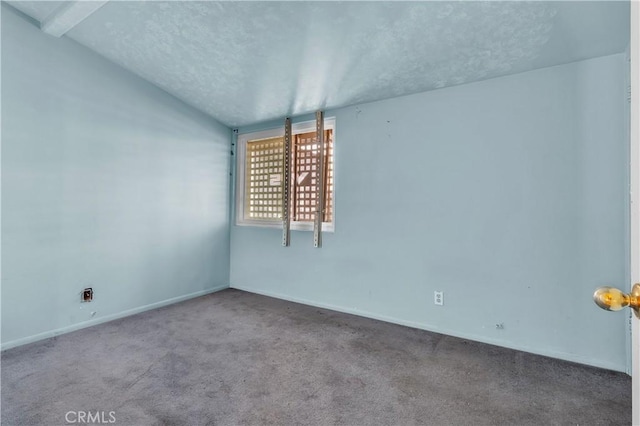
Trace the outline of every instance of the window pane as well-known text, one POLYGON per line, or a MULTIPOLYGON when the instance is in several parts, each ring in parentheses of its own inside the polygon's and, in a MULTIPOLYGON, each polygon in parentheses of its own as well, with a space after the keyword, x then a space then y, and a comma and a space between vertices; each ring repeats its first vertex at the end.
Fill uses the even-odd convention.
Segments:
POLYGON ((283 137, 248 141, 246 145, 245 184, 245 219, 273 221, 282 219, 282 171, 283 137))
MULTIPOLYGON (((297 221, 313 221, 315 217, 317 188, 319 174, 318 165, 318 159, 319 151, 314 132, 295 135, 293 139, 292 196, 292 220, 297 221)), ((333 131, 329 128, 325 133, 324 159, 325 187, 325 209, 324 222, 331 222, 333 217, 333 131)))

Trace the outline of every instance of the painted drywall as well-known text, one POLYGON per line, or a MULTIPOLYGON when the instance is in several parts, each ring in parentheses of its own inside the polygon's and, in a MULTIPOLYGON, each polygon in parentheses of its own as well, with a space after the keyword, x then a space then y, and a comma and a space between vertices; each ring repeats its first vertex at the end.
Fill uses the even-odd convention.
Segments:
MULTIPOLYGON (((595 287, 605 285, 626 286, 628 274, 627 234, 628 147, 625 135, 625 59, 620 54, 409 96, 330 111, 326 115, 336 117, 335 233, 325 235, 323 249, 313 249, 311 232, 292 232, 291 248, 281 247, 280 230, 233 226, 231 232, 231 287, 354 313, 462 337, 621 371, 627 369, 627 313, 608 313, 597 308, 591 299, 595 287), (434 306, 433 292, 444 291, 444 306, 434 306)), ((273 122, 239 132, 274 126, 273 122)))
POLYGON ((138 77, 68 39, 49 37, 8 6, 2 5, 2 344, 4 348, 229 286, 229 129, 138 77), (80 291, 86 286, 95 289, 95 302, 80 304, 80 291))

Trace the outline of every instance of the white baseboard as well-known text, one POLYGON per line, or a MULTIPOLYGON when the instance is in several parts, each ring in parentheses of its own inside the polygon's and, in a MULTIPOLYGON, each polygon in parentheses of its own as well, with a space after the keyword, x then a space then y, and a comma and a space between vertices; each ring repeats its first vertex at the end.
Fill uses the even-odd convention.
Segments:
POLYGON ((229 286, 225 285, 188 294, 161 301, 135 308, 98 318, 86 321, 22 338, 3 343, 0 347, 2 351, 41 340, 53 337, 96 325, 133 315, 143 312, 177 303, 219 291, 229 288, 229 286))
POLYGON ((246 287, 231 284, 230 288, 302 304, 359 316, 396 324, 446 335, 464 339, 544 356, 615 371, 629 374, 625 367, 616 364, 594 360, 590 358, 574 354, 551 350, 547 350, 520 345, 500 340, 489 339, 484 336, 462 333, 457 331, 422 323, 414 322, 378 314, 354 308, 316 302, 273 292, 258 290, 246 287))

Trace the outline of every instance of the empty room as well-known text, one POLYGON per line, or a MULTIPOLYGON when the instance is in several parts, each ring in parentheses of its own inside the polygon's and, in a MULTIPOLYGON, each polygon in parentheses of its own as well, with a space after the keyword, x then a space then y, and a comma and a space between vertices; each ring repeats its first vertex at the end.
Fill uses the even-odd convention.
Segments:
POLYGON ((639 425, 640 416, 640 4, 636 1, 1 1, 1 359, 1 425, 127 424, 131 425, 639 425))

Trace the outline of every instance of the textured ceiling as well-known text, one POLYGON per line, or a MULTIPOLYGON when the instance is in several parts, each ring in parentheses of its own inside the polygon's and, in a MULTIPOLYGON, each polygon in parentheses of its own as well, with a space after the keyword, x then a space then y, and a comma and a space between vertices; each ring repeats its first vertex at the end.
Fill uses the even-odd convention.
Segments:
POLYGON ((65 1, 12 1, 10 4, 31 17, 40 22, 49 16, 52 12, 65 3, 65 1))
MULTIPOLYGON (((447 2, 211 2, 111 1, 70 31, 67 36, 92 49, 232 127, 293 115, 418 92, 624 51, 628 41, 629 2, 447 2)), ((51 2, 9 2, 38 21, 51 12, 51 2)))

